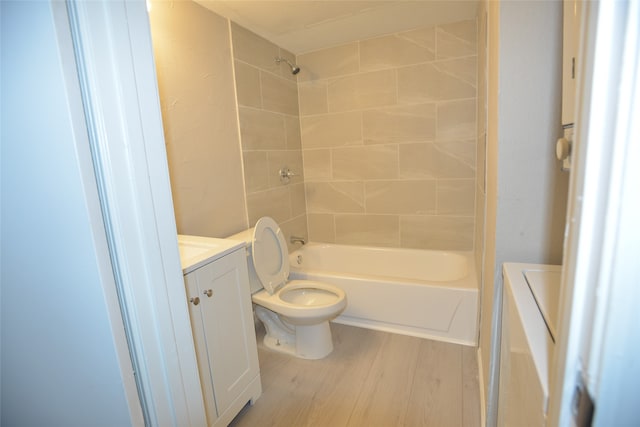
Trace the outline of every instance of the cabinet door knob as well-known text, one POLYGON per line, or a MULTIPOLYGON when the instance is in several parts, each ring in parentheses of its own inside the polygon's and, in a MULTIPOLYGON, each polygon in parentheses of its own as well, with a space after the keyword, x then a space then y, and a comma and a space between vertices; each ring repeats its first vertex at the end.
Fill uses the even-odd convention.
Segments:
POLYGON ((203 294, 207 295, 207 297, 211 297, 213 293, 212 290, 213 289, 209 289, 204 291, 203 290, 203 294))
POLYGON ((194 305, 198 305, 200 302, 200 298, 198 297, 192 297, 191 299, 190 297, 190 302, 194 304, 194 305))

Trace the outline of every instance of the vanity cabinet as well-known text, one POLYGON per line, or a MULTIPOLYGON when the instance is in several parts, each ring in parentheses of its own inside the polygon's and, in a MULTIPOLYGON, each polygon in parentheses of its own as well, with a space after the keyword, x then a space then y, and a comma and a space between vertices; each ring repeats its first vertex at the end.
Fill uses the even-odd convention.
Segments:
POLYGON ((194 339, 202 389, 206 408, 208 426, 227 426, 248 401, 252 403, 261 395, 257 349, 244 245, 237 246, 200 261, 194 266, 183 268, 193 335, 194 339))

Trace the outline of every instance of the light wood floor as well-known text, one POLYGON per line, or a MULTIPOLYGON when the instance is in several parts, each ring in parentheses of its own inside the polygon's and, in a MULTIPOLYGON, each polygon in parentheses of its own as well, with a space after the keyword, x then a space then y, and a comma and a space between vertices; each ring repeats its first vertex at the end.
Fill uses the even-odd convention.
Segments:
POLYGON ((253 406, 246 406, 230 426, 267 426, 290 427, 312 426, 323 427, 358 426, 376 427, 417 426, 451 427, 480 425, 479 391, 476 352, 475 348, 381 332, 331 323, 334 341, 334 352, 325 359, 312 361, 295 358, 268 350, 262 344, 263 331, 258 331, 258 347, 263 393, 253 406))

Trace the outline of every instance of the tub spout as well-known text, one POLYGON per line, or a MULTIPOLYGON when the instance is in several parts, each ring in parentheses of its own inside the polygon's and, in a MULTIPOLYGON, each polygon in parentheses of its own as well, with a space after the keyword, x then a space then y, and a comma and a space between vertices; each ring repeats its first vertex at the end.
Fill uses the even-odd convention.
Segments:
POLYGON ((302 237, 295 236, 291 236, 290 239, 290 241, 292 244, 297 243, 301 243, 302 245, 306 244, 306 240, 302 237))

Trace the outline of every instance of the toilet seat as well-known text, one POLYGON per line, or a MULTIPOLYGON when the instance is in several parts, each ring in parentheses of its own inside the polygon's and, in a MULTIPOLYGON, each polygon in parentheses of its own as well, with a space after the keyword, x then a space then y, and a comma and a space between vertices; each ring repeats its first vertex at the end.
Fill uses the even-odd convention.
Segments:
POLYGON ((307 280, 293 280, 288 283, 286 287, 282 287, 273 294, 269 294, 265 289, 252 295, 253 302, 275 312, 284 317, 292 323, 297 325, 314 324, 323 319, 331 318, 343 311, 346 306, 346 295, 343 290, 333 285, 322 282, 307 280), (296 291, 307 291, 310 295, 310 303, 302 303, 299 301, 287 301, 286 294, 298 292, 296 291), (316 299, 320 297, 319 301, 316 299))
POLYGON ((256 223, 253 235, 252 250, 253 261, 256 273, 264 288, 271 296, 287 281, 290 269, 287 245, 282 232, 277 223, 271 217, 263 217, 256 223))

